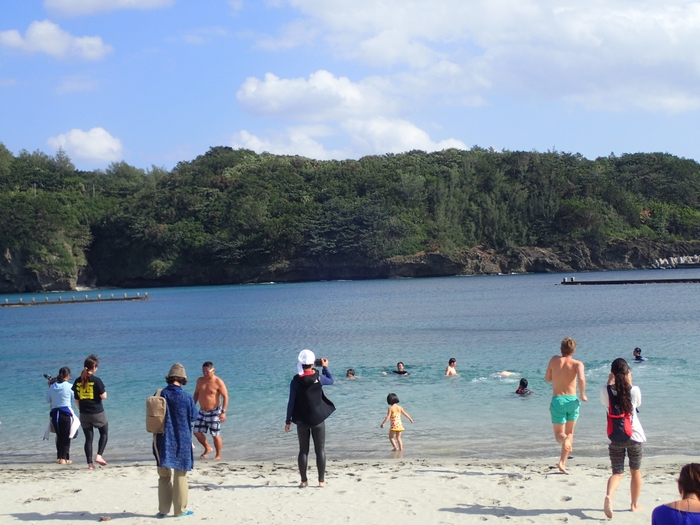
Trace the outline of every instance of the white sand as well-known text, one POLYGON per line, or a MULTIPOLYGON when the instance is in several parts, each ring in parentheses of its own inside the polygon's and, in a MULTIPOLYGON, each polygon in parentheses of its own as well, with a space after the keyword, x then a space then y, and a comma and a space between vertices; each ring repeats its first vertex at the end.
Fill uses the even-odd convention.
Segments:
MULTIPOLYGON (((484 522, 518 524, 547 523, 574 523, 606 520, 602 508, 610 467, 607 459, 576 459, 569 460, 569 475, 560 474, 553 467, 555 460, 490 461, 397 459, 377 461, 328 461, 325 489, 315 487, 315 465, 309 472, 310 488, 298 489, 299 477, 295 463, 220 463, 212 461, 197 461, 195 470, 189 474, 189 507, 196 514, 181 520, 187 523, 266 524, 318 523, 323 525, 344 524, 467 524, 484 522)), ((121 525, 163 522, 155 518, 157 510, 157 477, 155 464, 110 465, 91 472, 81 463, 69 466, 51 465, 3 465, 0 471, 0 524, 22 523, 61 524, 96 522, 103 516, 121 525)), ((621 524, 649 523, 654 506, 677 499, 676 479, 682 465, 698 459, 679 457, 644 458, 644 484, 640 503, 645 508, 636 514, 629 512, 629 476, 625 477, 616 496, 614 522, 621 524)))

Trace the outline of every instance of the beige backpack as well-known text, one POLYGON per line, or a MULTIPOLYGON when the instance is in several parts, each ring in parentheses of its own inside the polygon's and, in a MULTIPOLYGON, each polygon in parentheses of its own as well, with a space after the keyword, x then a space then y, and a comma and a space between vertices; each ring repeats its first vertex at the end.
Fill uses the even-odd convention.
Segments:
POLYGON ((165 429, 165 420, 167 409, 167 403, 165 398, 161 396, 162 389, 158 389, 154 396, 149 396, 146 400, 146 429, 149 433, 158 434, 162 434, 165 429))

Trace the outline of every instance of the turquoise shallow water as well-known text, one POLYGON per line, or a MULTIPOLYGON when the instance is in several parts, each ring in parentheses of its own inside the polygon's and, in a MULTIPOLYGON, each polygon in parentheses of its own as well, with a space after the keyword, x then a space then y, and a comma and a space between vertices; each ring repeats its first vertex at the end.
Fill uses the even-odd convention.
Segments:
MULTIPOLYGON (((150 301, 11 308, 0 308, 0 359, 6 380, 0 383, 0 462, 49 461, 54 455, 54 444, 40 440, 48 419, 43 373, 55 374, 63 364, 78 372, 86 355, 95 351, 101 358, 100 374, 110 395, 105 404, 110 422, 110 440, 106 454, 107 460, 140 460, 149 458, 150 435, 144 431, 144 399, 160 386, 172 362, 181 361, 188 369, 190 393, 203 361, 211 360, 230 390, 229 421, 223 426, 224 460, 294 460, 297 436, 282 432, 289 385, 298 351, 306 347, 329 359, 337 383, 325 389, 338 408, 327 422, 328 457, 343 458, 389 457, 387 431, 378 428, 386 412, 386 394, 396 392, 405 410, 417 420, 404 433, 406 457, 514 458, 556 456, 548 410, 551 387, 542 381, 547 363, 563 337, 571 336, 579 342, 577 356, 586 365, 589 402, 583 406, 574 449, 579 456, 606 456, 605 410, 598 399, 612 360, 620 355, 631 360, 632 348, 640 345, 649 361, 633 365, 634 380, 644 394, 640 417, 648 437, 647 455, 696 454, 699 442, 700 416, 697 409, 700 284, 575 287, 559 286, 562 275, 513 275, 449 278, 149 289, 150 301), (535 395, 523 399, 513 394, 520 377, 527 377, 535 395), (400 360, 404 361, 411 377, 381 376, 400 360), (443 376, 448 357, 457 357, 460 376, 449 379, 443 376), (355 381, 343 380, 344 371, 352 366, 360 377, 355 381), (505 379, 497 374, 506 369, 516 374, 505 379)), ((580 273, 576 279, 700 277, 698 270, 580 273)), ((82 458, 82 435, 73 446, 73 457, 82 458)))

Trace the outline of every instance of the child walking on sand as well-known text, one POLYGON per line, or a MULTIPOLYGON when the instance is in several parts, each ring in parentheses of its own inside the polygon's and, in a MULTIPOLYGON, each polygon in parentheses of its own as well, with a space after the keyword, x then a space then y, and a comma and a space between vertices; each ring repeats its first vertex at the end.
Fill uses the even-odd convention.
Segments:
POLYGON ((391 423, 389 435, 389 439, 392 445, 394 451, 403 451, 403 445, 401 437, 401 432, 404 430, 401 417, 402 413, 405 416, 413 423, 414 421, 410 416, 402 407, 398 405, 399 399, 397 395, 391 392, 387 397, 387 402, 390 406, 386 416, 379 428, 383 428, 387 421, 391 418, 391 423))

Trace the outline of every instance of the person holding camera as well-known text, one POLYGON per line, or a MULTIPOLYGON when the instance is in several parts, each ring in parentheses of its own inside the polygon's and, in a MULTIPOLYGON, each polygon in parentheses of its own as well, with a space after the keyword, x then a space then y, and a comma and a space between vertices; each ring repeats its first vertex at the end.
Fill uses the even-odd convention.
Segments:
POLYGON ((314 353, 310 350, 306 349, 301 351, 298 357, 297 372, 290 384, 290 392, 286 417, 285 432, 289 432, 292 422, 296 424, 299 443, 298 465, 301 478, 300 488, 306 487, 308 483, 307 474, 308 457, 310 446, 310 439, 313 438, 319 482, 319 487, 325 486, 325 421, 335 410, 335 406, 324 394, 322 386, 333 384, 333 378, 328 368, 328 360, 324 358, 316 359, 314 353), (314 365, 323 367, 320 374, 314 365))
POLYGON ((46 394, 46 400, 50 405, 50 414, 51 424, 56 435, 57 463, 62 464, 71 464, 70 453, 71 439, 78 430, 78 419, 72 408, 72 384, 68 381, 71 376, 70 368, 63 366, 59 371, 57 379, 45 374, 44 375, 50 385, 46 394))

